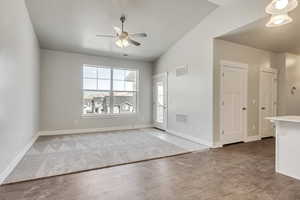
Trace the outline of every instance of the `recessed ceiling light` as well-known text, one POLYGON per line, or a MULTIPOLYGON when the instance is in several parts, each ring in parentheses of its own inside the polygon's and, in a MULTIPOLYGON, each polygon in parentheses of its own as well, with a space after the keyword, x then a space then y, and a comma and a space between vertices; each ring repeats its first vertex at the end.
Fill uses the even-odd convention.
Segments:
POLYGON ((288 13, 289 12, 295 9, 298 5, 298 0, 272 0, 272 1, 266 8, 266 12, 269 14, 275 15, 288 13))
POLYGON ((276 27, 284 25, 292 22, 293 20, 292 18, 287 15, 289 14, 281 14, 279 15, 272 15, 271 19, 270 20, 266 25, 268 27, 276 27))

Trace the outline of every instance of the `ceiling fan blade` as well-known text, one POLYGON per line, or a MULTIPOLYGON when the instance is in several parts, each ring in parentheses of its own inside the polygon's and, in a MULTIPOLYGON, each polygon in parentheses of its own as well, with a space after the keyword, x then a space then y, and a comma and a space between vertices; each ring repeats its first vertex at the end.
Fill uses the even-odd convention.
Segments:
POLYGON ((115 38, 116 36, 116 35, 102 34, 100 35, 96 35, 97 38, 103 37, 110 38, 115 38))
POLYGON ((120 35, 122 32, 122 30, 118 27, 114 26, 113 28, 118 35, 120 35))
POLYGON ((132 44, 136 46, 140 46, 142 44, 140 43, 129 38, 128 37, 128 41, 131 45, 132 44))
POLYGON ((147 37, 147 34, 145 33, 133 33, 135 34, 130 34, 131 37, 147 37))

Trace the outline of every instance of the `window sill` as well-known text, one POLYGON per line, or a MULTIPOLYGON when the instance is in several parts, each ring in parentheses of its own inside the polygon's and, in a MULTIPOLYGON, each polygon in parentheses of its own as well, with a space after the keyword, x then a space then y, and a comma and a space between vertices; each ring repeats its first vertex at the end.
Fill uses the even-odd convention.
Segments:
POLYGON ((104 115, 106 114, 101 115, 97 114, 89 114, 81 115, 81 118, 86 119, 92 118, 92 119, 96 118, 105 119, 115 118, 128 117, 136 117, 137 115, 137 113, 124 113, 122 114, 108 114, 104 115))

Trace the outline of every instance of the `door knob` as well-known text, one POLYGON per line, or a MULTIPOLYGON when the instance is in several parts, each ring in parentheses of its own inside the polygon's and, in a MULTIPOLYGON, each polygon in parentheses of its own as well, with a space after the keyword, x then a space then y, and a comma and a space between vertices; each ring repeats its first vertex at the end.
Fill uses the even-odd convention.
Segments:
POLYGON ((247 110, 247 108, 245 107, 243 107, 242 110, 247 110))
POLYGON ((265 110, 266 110, 266 107, 263 107, 260 109, 265 110))

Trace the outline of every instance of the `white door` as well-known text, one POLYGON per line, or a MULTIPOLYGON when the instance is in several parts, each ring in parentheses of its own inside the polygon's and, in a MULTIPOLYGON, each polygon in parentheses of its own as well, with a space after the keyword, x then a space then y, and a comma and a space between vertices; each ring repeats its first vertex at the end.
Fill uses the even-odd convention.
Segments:
POLYGON ((221 74, 221 108, 220 112, 221 118, 221 140, 223 144, 227 144, 239 142, 244 141, 246 136, 247 126, 247 84, 248 70, 247 65, 243 64, 229 63, 222 63, 221 74))
POLYGON ((168 109, 167 102, 167 73, 163 73, 165 74, 160 74, 153 77, 153 122, 154 126, 160 129, 165 130, 167 129, 167 107, 168 109))
POLYGON ((269 121, 271 120, 266 120, 267 117, 271 117, 276 116, 277 104, 276 106, 277 92, 277 73, 275 72, 269 71, 261 71, 260 74, 260 92, 259 119, 259 127, 260 135, 262 138, 267 137, 274 136, 274 131, 273 124, 269 121))

